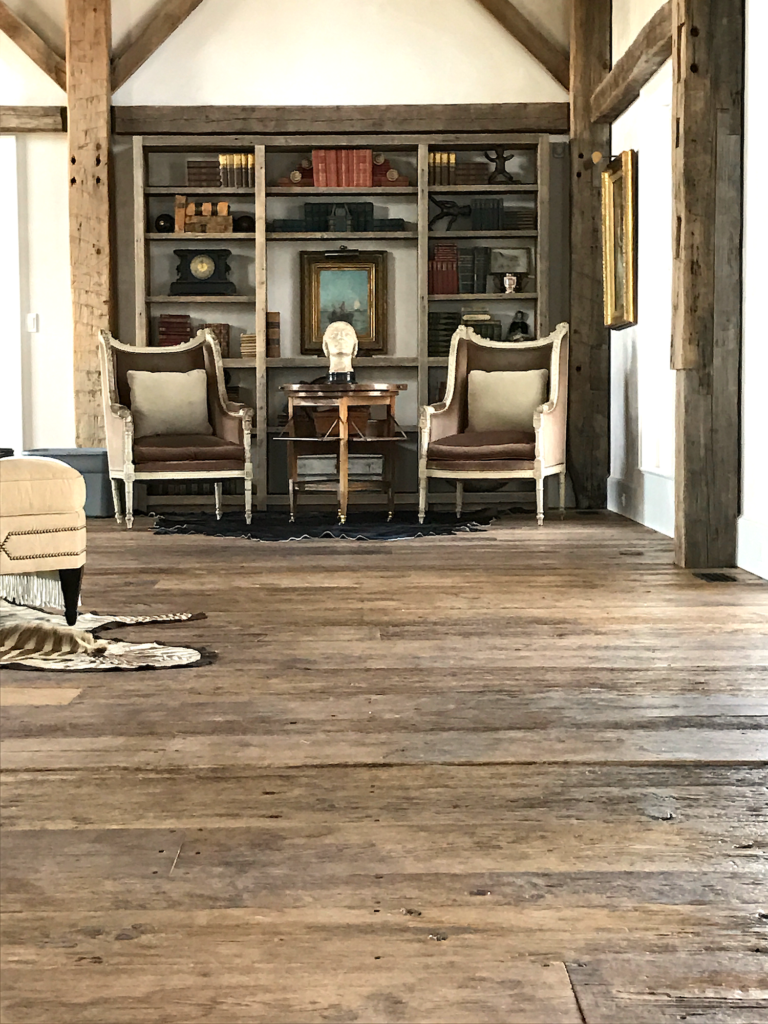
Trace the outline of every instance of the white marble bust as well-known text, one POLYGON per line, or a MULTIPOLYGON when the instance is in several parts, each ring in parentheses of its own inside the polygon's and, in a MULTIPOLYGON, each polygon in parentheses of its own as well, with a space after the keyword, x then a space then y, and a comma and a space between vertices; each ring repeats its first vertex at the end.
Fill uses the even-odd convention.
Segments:
POLYGON ((338 383, 342 382, 351 383, 355 382, 355 376, 352 361, 358 350, 358 340, 356 332, 350 323, 343 321, 335 321, 330 324, 324 333, 322 346, 324 354, 329 358, 329 369, 328 378, 329 382, 338 383))

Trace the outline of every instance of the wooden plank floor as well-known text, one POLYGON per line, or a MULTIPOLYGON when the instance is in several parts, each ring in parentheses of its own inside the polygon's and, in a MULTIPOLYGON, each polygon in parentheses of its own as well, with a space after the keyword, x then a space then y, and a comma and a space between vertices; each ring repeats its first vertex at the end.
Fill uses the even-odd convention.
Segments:
POLYGON ((618 516, 575 514, 537 530, 529 516, 514 516, 482 534, 394 543, 310 542, 274 544, 185 536, 153 537, 141 518, 132 534, 101 521, 90 522, 84 607, 102 612, 204 611, 206 620, 115 631, 128 639, 194 643, 217 652, 215 663, 196 669, 87 675, 5 671, 2 681, 3 757, 3 1024, 314 1024, 320 1022, 567 1024, 757 1024, 768 1020, 768 732, 768 584, 736 569, 736 583, 705 583, 672 565, 672 542, 618 516))

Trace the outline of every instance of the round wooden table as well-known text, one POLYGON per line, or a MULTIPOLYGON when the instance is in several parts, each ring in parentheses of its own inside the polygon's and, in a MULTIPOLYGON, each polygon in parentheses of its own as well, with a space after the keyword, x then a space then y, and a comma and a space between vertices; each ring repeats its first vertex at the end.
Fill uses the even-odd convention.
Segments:
POLYGON ((398 426, 395 417, 396 396, 407 388, 407 384, 354 383, 348 384, 319 383, 315 384, 286 384, 280 388, 288 397, 288 424, 279 438, 288 441, 288 462, 290 517, 294 521, 297 492, 337 490, 338 496, 338 515, 341 523, 345 523, 350 491, 379 491, 387 493, 390 520, 394 510, 394 457, 393 442, 405 439, 406 435, 398 426), (298 476, 298 456, 318 452, 318 446, 338 445, 337 473, 333 478, 301 481, 298 476), (383 474, 378 480, 349 481, 349 459, 350 445, 371 454, 381 455, 383 459, 383 474), (299 436, 296 431, 295 410, 301 407, 336 411, 326 431, 311 437, 299 436), (353 423, 350 431, 350 408, 385 406, 386 419, 370 419, 364 433, 353 423))

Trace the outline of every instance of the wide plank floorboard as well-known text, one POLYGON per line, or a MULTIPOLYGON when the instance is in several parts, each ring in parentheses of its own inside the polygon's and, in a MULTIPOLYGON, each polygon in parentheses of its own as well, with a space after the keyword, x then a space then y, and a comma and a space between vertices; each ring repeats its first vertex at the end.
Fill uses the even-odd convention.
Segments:
POLYGON ((233 539, 152 535, 141 517, 130 534, 110 522, 90 521, 83 607, 104 613, 205 612, 203 621, 115 629, 114 636, 193 644, 216 653, 211 664, 193 670, 86 674, 4 671, 2 681, 3 1024, 299 1024, 325 1021, 484 1024, 665 1024, 685 1018, 708 1024, 756 1024, 768 1019, 768 584, 737 569, 732 583, 707 583, 673 566, 670 540, 608 513, 553 518, 538 530, 527 515, 502 520, 484 533, 392 543, 313 542, 262 544, 233 539))

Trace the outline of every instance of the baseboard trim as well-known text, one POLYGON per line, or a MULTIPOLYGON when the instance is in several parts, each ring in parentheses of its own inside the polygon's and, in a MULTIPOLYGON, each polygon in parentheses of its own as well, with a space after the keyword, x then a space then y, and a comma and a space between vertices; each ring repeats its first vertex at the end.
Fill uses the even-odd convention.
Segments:
POLYGON ((738 519, 737 530, 737 566, 762 578, 768 579, 768 525, 743 516, 738 519))
POLYGON ((674 537, 674 478, 657 471, 638 470, 632 480, 611 476, 608 481, 608 508, 612 511, 638 522, 645 526, 669 537, 674 537))

